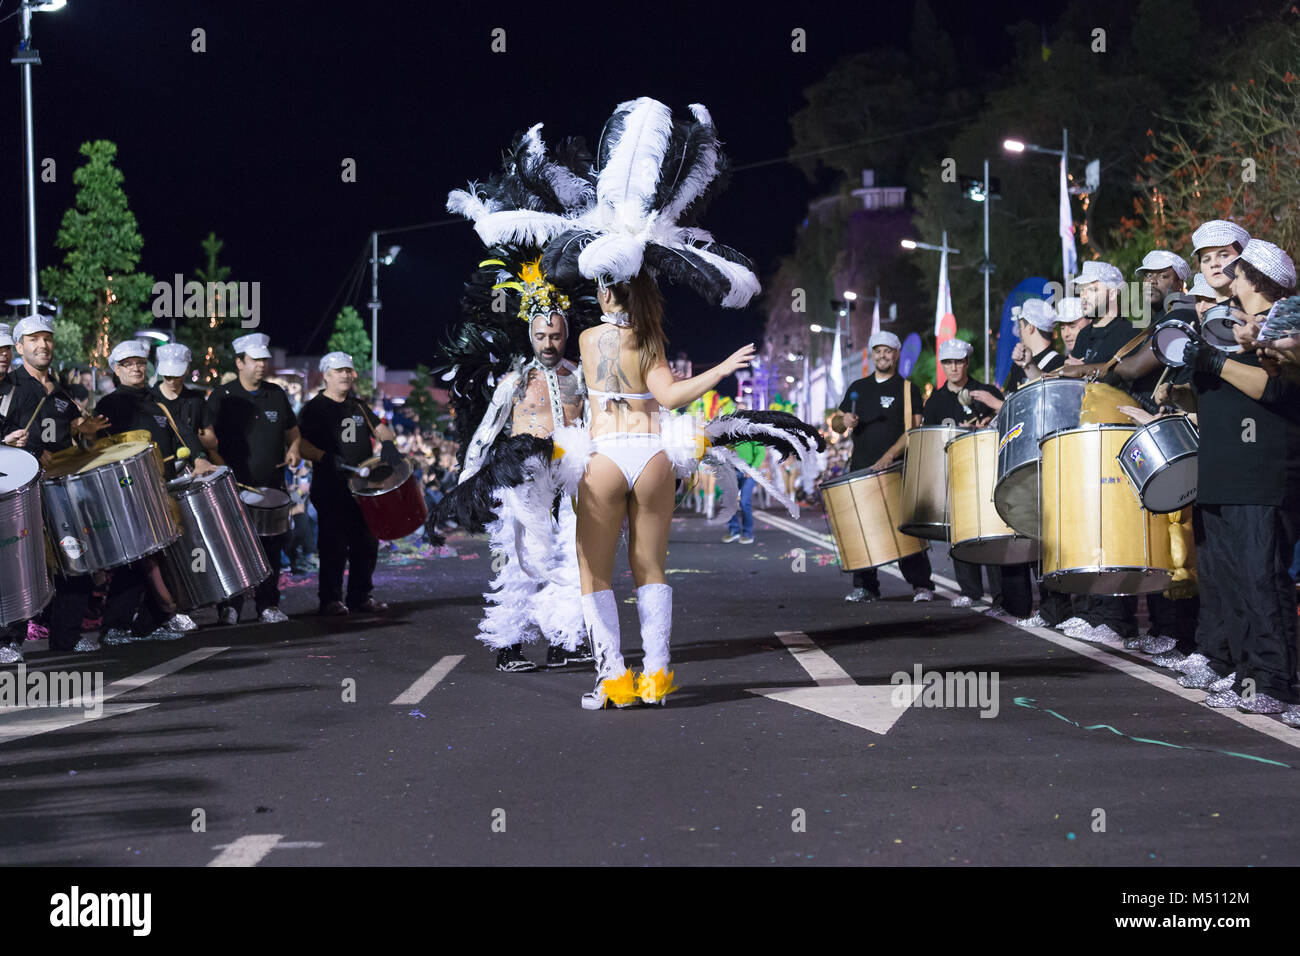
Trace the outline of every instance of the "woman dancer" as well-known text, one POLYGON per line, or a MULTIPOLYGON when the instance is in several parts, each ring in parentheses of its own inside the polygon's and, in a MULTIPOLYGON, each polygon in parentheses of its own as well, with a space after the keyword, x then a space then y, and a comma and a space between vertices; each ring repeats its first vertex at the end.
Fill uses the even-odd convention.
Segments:
POLYGON ((597 662, 597 687, 581 699, 584 709, 600 709, 608 700, 621 707, 640 701, 662 704, 667 694, 676 689, 668 667, 673 591, 664 578, 668 538, 674 506, 675 474, 660 437, 659 409, 671 410, 690 403, 739 369, 748 368, 755 351, 752 342, 706 373, 675 382, 666 360, 662 299, 654 280, 643 270, 626 283, 597 282, 603 324, 583 332, 579 339, 590 404, 589 420, 594 452, 578 487, 577 542, 583 609, 597 662), (644 656, 641 675, 635 679, 622 658, 617 603, 612 587, 613 567, 620 526, 628 521, 628 557, 637 590, 637 605, 644 656))

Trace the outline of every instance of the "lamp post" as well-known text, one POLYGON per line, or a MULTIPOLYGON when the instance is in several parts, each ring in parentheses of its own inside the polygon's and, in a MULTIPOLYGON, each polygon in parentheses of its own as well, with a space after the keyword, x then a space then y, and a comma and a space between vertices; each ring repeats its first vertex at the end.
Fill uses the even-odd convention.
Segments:
POLYGON ((28 296, 32 316, 39 313, 36 247, 34 143, 31 68, 41 63, 39 52, 31 47, 31 15, 33 11, 54 11, 66 6, 66 0, 20 0, 20 42, 10 62, 20 67, 22 78, 22 98, 23 102, 27 214, 28 296))
POLYGON ((947 233, 945 229, 942 233, 941 245, 934 245, 910 239, 905 239, 901 240, 900 245, 905 249, 910 250, 921 249, 943 253, 960 254, 960 250, 947 246, 947 233))
POLYGON ((990 381, 990 342, 991 338, 990 315, 990 276, 995 270, 989 258, 990 232, 989 221, 991 201, 1000 198, 998 181, 989 177, 987 157, 983 164, 983 178, 962 177, 962 184, 969 199, 983 204, 984 255, 979 267, 983 276, 984 308, 984 366, 986 379, 990 381))
POLYGON ((378 253, 378 237, 382 231, 371 231, 372 296, 368 304, 372 319, 372 375, 375 394, 379 395, 378 325, 378 315, 383 303, 379 300, 378 269, 381 263, 387 265, 392 263, 400 250, 400 246, 396 245, 390 246, 386 255, 381 259, 378 253))
MULTIPOLYGON (((1062 127, 1062 146, 1060 150, 1043 147, 1015 139, 1005 139, 1003 145, 1005 150, 1012 153, 1031 152, 1056 156, 1060 159, 1063 166, 1068 166, 1068 159, 1086 160, 1085 156, 1069 152, 1068 130, 1062 127)), ((1099 186, 1100 162, 1097 158, 1087 164, 1085 175, 1088 190, 1094 190, 1099 186)), ((1064 261, 1066 257, 1063 250, 1063 271, 1069 272, 1069 263, 1064 261)), ((1062 194, 1062 204, 1064 209, 1066 197, 1062 194)), ((1071 193, 1077 192, 1075 188, 1070 188, 1071 193)), ((1069 276, 1066 275, 1067 287, 1069 276)))

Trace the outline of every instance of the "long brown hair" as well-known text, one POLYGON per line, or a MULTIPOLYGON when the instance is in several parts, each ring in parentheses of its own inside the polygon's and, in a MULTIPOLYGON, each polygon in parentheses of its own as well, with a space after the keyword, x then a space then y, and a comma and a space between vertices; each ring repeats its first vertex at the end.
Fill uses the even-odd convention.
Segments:
POLYGON ((666 360, 666 338, 663 331, 663 298, 653 277, 644 269, 629 281, 609 286, 617 302, 627 310, 639 354, 639 368, 644 382, 649 371, 666 360))

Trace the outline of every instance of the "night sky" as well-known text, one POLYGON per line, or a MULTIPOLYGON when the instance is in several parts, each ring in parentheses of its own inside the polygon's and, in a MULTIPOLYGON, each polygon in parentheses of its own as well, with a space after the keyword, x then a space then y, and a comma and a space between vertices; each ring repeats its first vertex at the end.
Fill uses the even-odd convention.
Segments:
MULTIPOLYGON (((234 280, 261 281, 262 330, 293 352, 322 352, 335 312, 348 300, 364 313, 370 276, 346 299, 372 229, 446 220, 446 192, 493 171, 513 134, 541 121, 547 141, 580 134, 593 143, 616 102, 646 94, 677 110, 697 100, 710 108, 736 172, 702 224, 753 258, 763 279, 790 250, 809 199, 828 190, 782 160, 792 146, 788 118, 803 104, 802 90, 845 54, 907 43, 912 4, 789 4, 787 8, 694 4, 571 5, 567 4, 313 3, 284 0, 70 0, 65 10, 33 16, 33 37, 45 63, 34 70, 36 158, 57 160, 57 183, 37 183, 39 265, 62 261, 53 243, 60 219, 73 200, 78 144, 98 137, 116 141, 127 192, 145 241, 141 269, 163 280, 202 265, 201 240, 215 229, 234 280), (791 53, 791 29, 807 30, 808 53, 791 53), (357 183, 340 181, 343 157, 357 160, 357 183), (506 29, 507 53, 489 51, 494 27, 506 29), (207 52, 191 53, 191 30, 205 28, 207 52)), ((380 361, 396 369, 433 361, 436 344, 456 314, 459 288, 483 249, 468 222, 380 238, 403 246, 396 263, 381 270, 380 361)), ((7 298, 25 295, 24 213, 19 69, 10 65, 3 74, 0 151, 7 159, 0 234, 0 291, 7 298)), ((981 4, 932 4, 976 85, 1012 56, 1005 25, 1044 14, 1044 3, 1003 4, 994 16, 981 4)), ((669 296, 670 349, 687 351, 700 369, 761 334, 763 316, 757 303, 740 312, 709 309, 687 293, 669 296)), ((20 18, 3 22, 12 50, 20 18)), ((15 0, 3 0, 0 17, 16 10, 15 0)))

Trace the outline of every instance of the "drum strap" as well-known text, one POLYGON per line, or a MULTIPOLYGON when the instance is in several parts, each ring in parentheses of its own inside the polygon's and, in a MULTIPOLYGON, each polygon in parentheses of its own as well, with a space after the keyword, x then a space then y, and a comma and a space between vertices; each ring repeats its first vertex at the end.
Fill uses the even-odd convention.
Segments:
POLYGON ((903 427, 905 432, 913 427, 912 422, 911 399, 910 400, 911 388, 911 383, 907 378, 903 378, 904 402, 904 420, 903 427))

